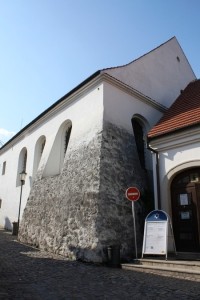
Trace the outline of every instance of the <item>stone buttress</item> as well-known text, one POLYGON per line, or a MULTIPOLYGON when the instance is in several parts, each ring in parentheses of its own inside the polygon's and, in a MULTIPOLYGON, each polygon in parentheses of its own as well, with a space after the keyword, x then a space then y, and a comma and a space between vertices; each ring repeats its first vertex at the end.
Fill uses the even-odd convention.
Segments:
MULTIPOLYGON (((123 260, 128 259, 134 256, 134 235, 131 202, 125 198, 125 192, 128 187, 135 185, 139 186, 142 193, 147 186, 147 181, 145 173, 140 166, 136 150, 133 134, 110 123, 105 122, 102 130, 96 133, 90 141, 76 145, 72 143, 67 152, 63 168, 60 174, 52 177, 42 177, 42 169, 40 169, 34 182, 25 208, 20 226, 19 237, 20 241, 40 248, 46 250, 66 256, 72 259, 95 262, 106 262, 107 256, 106 250, 109 245, 121 245, 121 257, 123 260)), ((141 248, 143 230, 144 210, 142 200, 135 203, 136 215, 138 247, 140 252, 141 248)))

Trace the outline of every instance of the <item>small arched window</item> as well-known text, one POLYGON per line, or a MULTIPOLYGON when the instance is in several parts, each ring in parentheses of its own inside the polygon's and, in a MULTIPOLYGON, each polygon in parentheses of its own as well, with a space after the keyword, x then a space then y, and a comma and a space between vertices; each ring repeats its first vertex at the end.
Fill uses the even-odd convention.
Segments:
POLYGON ((64 141, 64 156, 66 153, 69 141, 72 128, 72 126, 70 123, 66 129, 65 128, 64 141))
POLYGON ((25 151, 23 158, 22 171, 22 172, 26 172, 27 158, 27 151, 25 151))
POLYGON ((18 175, 22 172, 26 172, 27 166, 27 149, 25 146, 21 151, 19 157, 18 163, 17 176, 16 184, 17 186, 21 185, 20 176, 18 175))
POLYGON ((62 127, 61 142, 61 147, 60 164, 61 169, 62 167, 67 150, 70 138, 72 128, 72 124, 70 120, 68 120, 68 121, 64 123, 62 127))
POLYGON ((135 118, 132 118, 132 122, 133 132, 134 134, 137 151, 140 163, 142 168, 145 169, 145 148, 146 150, 145 140, 144 129, 139 119, 135 118))
POLYGON ((43 173, 43 177, 51 176, 60 174, 61 170, 62 170, 63 166, 64 159, 66 154, 69 142, 72 129, 72 122, 69 120, 67 120, 61 124, 60 128, 59 128, 54 141, 43 173))
POLYGON ((35 177, 36 172, 37 172, 40 161, 43 153, 46 141, 46 137, 45 136, 41 136, 37 141, 35 147, 34 156, 33 173, 33 177, 35 177))

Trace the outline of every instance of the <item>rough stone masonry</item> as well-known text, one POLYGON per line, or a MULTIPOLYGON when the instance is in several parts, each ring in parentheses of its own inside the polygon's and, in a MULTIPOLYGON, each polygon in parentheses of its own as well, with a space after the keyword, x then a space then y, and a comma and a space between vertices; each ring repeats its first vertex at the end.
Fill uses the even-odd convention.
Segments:
MULTIPOLYGON (((33 184, 20 226, 19 239, 22 242, 27 243, 48 251, 61 254, 73 259, 95 262, 106 262, 107 258, 107 254, 106 250, 109 245, 121 245, 121 257, 123 261, 134 256, 134 249, 133 221, 130 201, 125 199, 125 191, 130 186, 136 184, 140 187, 142 194, 147 186, 147 181, 146 176, 139 163, 133 135, 122 129, 110 123, 106 122, 102 130, 97 132, 94 138, 88 142, 82 142, 78 147, 73 146, 73 142, 67 152, 63 170, 59 175, 43 178, 41 170, 33 184)), ((135 204, 136 214, 138 247, 141 248, 143 230, 144 208, 141 200, 135 204)))

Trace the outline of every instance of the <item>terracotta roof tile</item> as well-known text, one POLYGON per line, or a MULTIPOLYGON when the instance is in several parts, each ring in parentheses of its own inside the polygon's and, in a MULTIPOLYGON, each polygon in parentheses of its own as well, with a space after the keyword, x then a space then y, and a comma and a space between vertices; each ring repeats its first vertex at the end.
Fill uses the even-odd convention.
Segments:
POLYGON ((188 86, 181 93, 177 99, 167 111, 156 125, 149 131, 148 136, 150 138, 152 138, 176 131, 176 130, 188 127, 196 124, 200 124, 200 80, 195 80, 188 84, 188 86))

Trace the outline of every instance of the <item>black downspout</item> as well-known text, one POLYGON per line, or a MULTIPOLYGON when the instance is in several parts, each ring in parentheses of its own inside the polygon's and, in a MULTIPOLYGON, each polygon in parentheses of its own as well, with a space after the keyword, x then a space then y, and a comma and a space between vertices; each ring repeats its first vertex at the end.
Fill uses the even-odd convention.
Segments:
POLYGON ((149 141, 147 141, 147 149, 148 149, 156 154, 156 178, 157 188, 158 204, 158 209, 161 209, 161 204, 160 189, 160 184, 159 169, 159 161, 158 152, 154 149, 149 146, 149 141))

